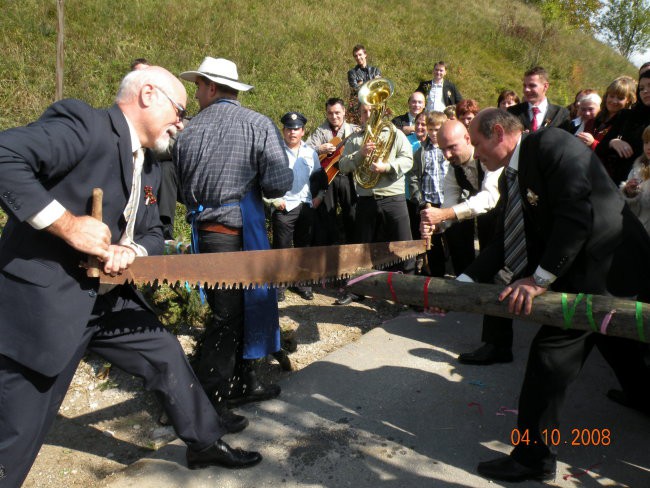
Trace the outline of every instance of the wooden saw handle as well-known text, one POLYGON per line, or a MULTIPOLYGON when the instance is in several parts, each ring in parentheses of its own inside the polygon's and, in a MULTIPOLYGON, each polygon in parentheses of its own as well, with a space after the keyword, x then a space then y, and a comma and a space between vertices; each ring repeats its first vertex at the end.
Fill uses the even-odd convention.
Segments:
MULTIPOLYGON (((103 192, 101 188, 94 188, 92 194, 92 208, 91 213, 92 217, 102 222, 103 216, 102 208, 103 200, 103 192)), ((100 263, 97 257, 93 256, 89 256, 88 261, 87 276, 93 278, 99 278, 100 274, 100 263)))

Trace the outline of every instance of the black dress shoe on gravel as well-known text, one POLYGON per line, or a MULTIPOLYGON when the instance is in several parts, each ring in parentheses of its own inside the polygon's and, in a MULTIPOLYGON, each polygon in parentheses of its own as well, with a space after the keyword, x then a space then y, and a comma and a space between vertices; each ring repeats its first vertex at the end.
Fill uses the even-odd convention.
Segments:
POLYGON ((496 363, 508 363, 513 361, 512 350, 500 348, 491 344, 485 344, 473 352, 467 353, 463 353, 458 356, 458 361, 463 364, 484 365, 488 365, 496 363))
POLYGON ((189 469, 196 469, 205 468, 211 466, 221 466, 233 469, 251 467, 259 463, 262 459, 261 453, 253 451, 247 451, 230 447, 230 446, 219 438, 212 446, 200 451, 194 451, 188 448, 186 454, 187 464, 189 469))
POLYGON ((229 433, 237 433, 243 431, 249 424, 249 420, 245 417, 241 415, 236 414, 232 412, 226 408, 221 408, 217 410, 217 414, 219 415, 222 427, 229 433))
POLYGON ((336 305, 347 305, 353 302, 360 302, 364 300, 366 296, 361 296, 350 293, 347 293, 342 296, 341 296, 333 303, 336 305))
POLYGON ((241 395, 235 396, 228 398, 227 403, 229 407, 236 407, 244 404, 265 401, 278 397, 281 392, 280 386, 276 384, 271 384, 265 385, 261 383, 257 383, 253 388, 247 387, 241 395))
POLYGON ((487 478, 504 481, 515 482, 530 480, 546 481, 554 479, 556 470, 554 461, 551 468, 533 468, 522 465, 510 456, 504 456, 493 460, 479 463, 477 469, 478 473, 487 478))
POLYGON ((278 289, 277 292, 277 300, 278 302, 282 302, 285 301, 286 298, 284 289, 278 289))
POLYGON ((314 296, 312 291, 310 290, 295 290, 296 295, 297 294, 302 298, 309 301, 314 300, 314 296))
POLYGON ((624 391, 612 389, 607 392, 607 397, 611 400, 621 405, 629 408, 634 409, 647 416, 650 416, 650 405, 645 405, 641 402, 635 400, 629 397, 624 391))

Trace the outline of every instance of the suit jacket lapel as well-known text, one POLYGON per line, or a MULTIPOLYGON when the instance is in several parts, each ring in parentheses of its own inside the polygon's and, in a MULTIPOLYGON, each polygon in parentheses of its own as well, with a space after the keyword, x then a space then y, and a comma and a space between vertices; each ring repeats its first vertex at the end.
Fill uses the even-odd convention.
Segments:
POLYGON ((119 153, 122 172, 122 182, 124 190, 127 196, 130 194, 133 175, 133 157, 131 140, 129 128, 124 115, 117 105, 113 105, 108 111, 114 130, 118 137, 117 142, 119 153))
POLYGON ((552 123, 558 112, 559 108, 558 106, 553 105, 549 103, 548 105, 547 112, 543 121, 541 128, 546 127, 552 125, 552 123))

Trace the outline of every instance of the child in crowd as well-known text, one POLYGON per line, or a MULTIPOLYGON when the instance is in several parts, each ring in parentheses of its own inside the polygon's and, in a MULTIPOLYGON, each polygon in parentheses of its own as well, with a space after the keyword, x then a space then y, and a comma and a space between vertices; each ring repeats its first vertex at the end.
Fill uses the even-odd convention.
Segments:
POLYGON ((650 125, 644 129, 642 134, 643 146, 643 153, 635 161, 629 174, 627 181, 622 184, 622 190, 630 207, 650 234, 650 125))
MULTIPOLYGON (((408 176, 408 182, 412 201, 421 209, 427 205, 439 207, 444 203, 443 184, 449 165, 438 145, 437 133, 443 122, 447 121, 447 116, 441 112, 434 111, 426 114, 426 126, 428 139, 423 142, 421 147, 414 155, 413 167, 408 176)), ((430 276, 443 277, 445 273, 445 253, 443 241, 443 234, 434 234, 431 243, 431 248, 427 253, 427 258, 430 276)))

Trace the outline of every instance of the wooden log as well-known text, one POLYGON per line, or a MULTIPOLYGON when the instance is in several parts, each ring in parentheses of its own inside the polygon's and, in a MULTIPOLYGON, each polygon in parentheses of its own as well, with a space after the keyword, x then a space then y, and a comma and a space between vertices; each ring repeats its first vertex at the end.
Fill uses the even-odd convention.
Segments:
POLYGON ((400 303, 428 308, 436 307, 452 311, 475 313, 510 318, 515 318, 558 327, 589 331, 647 342, 646 338, 650 338, 650 304, 607 296, 584 294, 572 294, 549 291, 534 299, 531 315, 516 315, 508 312, 507 301, 499 302, 497 297, 504 287, 499 285, 488 284, 466 283, 447 279, 405 275, 395 273, 367 270, 358 272, 349 282, 347 288, 352 293, 390 300, 400 303))

